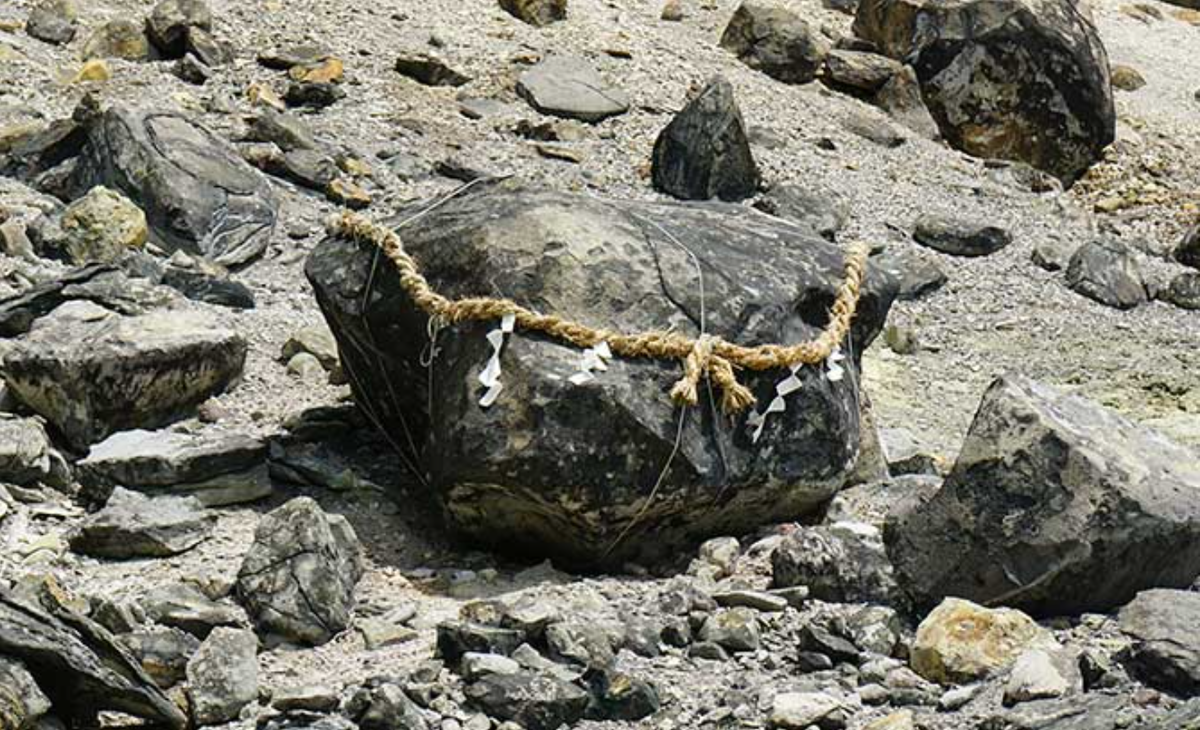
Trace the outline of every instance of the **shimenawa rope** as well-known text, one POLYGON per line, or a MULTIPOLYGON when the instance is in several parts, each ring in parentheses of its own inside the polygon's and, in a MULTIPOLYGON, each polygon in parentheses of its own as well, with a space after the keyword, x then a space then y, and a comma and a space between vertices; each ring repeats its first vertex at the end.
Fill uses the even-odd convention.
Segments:
POLYGON ((423 312, 444 322, 491 321, 512 314, 519 329, 539 332, 585 349, 606 342, 613 353, 625 357, 682 360, 685 373, 669 392, 675 402, 694 407, 698 402, 698 385, 702 378, 708 378, 721 390, 723 411, 733 414, 744 410, 755 403, 755 396, 737 380, 734 366, 755 371, 789 368, 798 364, 817 364, 825 361, 847 335, 859 302, 869 250, 865 244, 855 244, 847 254, 844 279, 839 287, 826 327, 814 340, 791 345, 771 344, 747 347, 707 334, 695 339, 672 332, 657 331, 629 334, 594 328, 555 316, 535 313, 506 298, 474 297, 452 300, 435 291, 404 247, 398 233, 348 210, 332 217, 327 225, 331 234, 376 245, 396 268, 402 288, 423 312))

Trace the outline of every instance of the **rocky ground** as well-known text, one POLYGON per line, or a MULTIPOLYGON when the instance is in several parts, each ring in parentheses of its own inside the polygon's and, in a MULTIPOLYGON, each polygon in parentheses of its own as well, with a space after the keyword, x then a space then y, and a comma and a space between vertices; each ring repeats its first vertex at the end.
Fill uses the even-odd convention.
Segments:
MULTIPOLYGON (((1063 182, 1023 164, 982 159, 942 142, 925 110, 836 84, 821 55, 850 43, 855 10, 807 1, 782 3, 806 20, 815 62, 785 84, 721 40, 741 3, 729 0, 571 2, 564 17, 542 25, 513 17, 556 2, 209 3, 211 20, 153 21, 156 3, 119 0, 77 4, 13 0, 0 8, 0 728, 147 721, 178 725, 357 728, 1192 728, 1200 715, 1200 236, 1196 232, 1200 15, 1175 5, 1098 0, 1091 9, 1115 88, 1115 139, 1065 191, 1063 182), (496 423, 432 384, 455 357, 476 370, 485 360, 482 336, 428 368, 429 390, 370 373, 373 400, 356 409, 348 380, 365 376, 353 357, 341 357, 318 303, 354 313, 358 259, 325 258, 337 275, 321 275, 326 218, 346 205, 402 222, 413 246, 445 282, 535 299, 544 293, 504 262, 539 258, 563 239, 621 249, 624 232, 611 221, 650 218, 703 256, 714 299, 702 303, 727 338, 752 329, 735 284, 775 292, 772 274, 793 260, 776 250, 765 273, 745 269, 739 254, 776 245, 786 224, 736 212, 753 204, 792 222, 809 247, 800 264, 832 299, 834 244, 859 241, 883 252, 870 260, 904 278, 899 299, 879 279, 869 289, 886 322, 866 314, 844 347, 861 362, 861 385, 884 448, 866 446, 855 474, 813 479, 803 511, 769 492, 727 506, 762 517, 699 536, 664 519, 655 529, 674 556, 570 573, 541 558, 520 558, 456 537, 442 507, 475 509, 423 485, 402 437, 373 429, 398 411, 432 418, 434 398, 463 409, 441 433, 463 454, 421 447, 473 474, 472 430, 496 423), (586 58, 606 90, 557 115, 525 75, 546 57, 586 58), (729 149, 707 180, 679 161, 707 154, 681 131, 683 152, 655 150, 661 131, 685 109, 710 104, 701 139, 714 134, 729 149), (492 216, 488 176, 512 177, 504 185, 574 196, 576 216, 537 218, 523 198, 502 199, 492 216), (675 197, 727 197, 709 227, 656 205, 675 197), (485 246, 474 268, 440 257, 443 229, 485 246), (502 222, 535 216, 502 259, 502 222)), ((679 374, 611 364, 651 404, 626 427, 625 408, 596 407, 594 431, 647 488, 664 465, 675 418, 664 392, 679 374)), ((573 270, 537 269, 547 300, 640 326, 606 287, 553 293, 573 270)), ((658 275, 667 302, 639 302, 690 327, 695 299, 689 259, 658 275)), ((859 398, 859 369, 842 385, 818 366, 803 373, 813 406, 838 415, 859 398)), ((677 473, 753 451, 743 433, 728 442, 689 431, 677 473)), ((858 444, 858 418, 785 422, 831 452, 858 444)), ((515 503, 488 544, 537 543, 543 506, 515 503)), ((388 366, 421 373, 425 328, 389 331, 388 366)), ((569 437, 538 457, 571 478, 569 437)), ((558 351, 510 348, 513 361, 557 362, 558 351)), ((583 542, 591 523, 555 523, 563 543, 583 542)), ((520 368, 505 371, 510 386, 551 387, 520 368)), ((573 414, 537 411, 562 434, 573 414)), ((630 502, 599 504, 612 518, 636 510, 630 502)), ((548 438, 515 418, 510 436, 548 438)), ((761 396, 776 377, 742 376, 761 396)), ((783 330, 813 335, 813 322, 789 322, 783 330)))

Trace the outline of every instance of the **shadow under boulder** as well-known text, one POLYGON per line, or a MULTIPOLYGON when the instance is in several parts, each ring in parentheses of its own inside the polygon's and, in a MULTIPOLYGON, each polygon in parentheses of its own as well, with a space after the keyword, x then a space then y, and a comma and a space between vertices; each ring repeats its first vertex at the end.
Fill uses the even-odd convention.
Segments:
MULTIPOLYGON (((480 375, 494 352, 486 334, 500 323, 465 323, 440 332, 431 366, 428 319, 400 288, 395 270, 368 244, 333 237, 317 246, 306 269, 337 342, 358 403, 411 461, 418 463, 453 525, 466 534, 497 547, 552 557, 572 566, 591 567, 665 555, 684 542, 805 514, 835 494, 858 457, 860 437, 856 363, 846 362, 850 376, 834 381, 820 364, 797 370, 802 387, 786 397, 786 411, 770 414, 756 443, 748 412, 726 418, 702 383, 700 407, 687 410, 684 423, 667 393, 682 373, 678 361, 614 358, 602 369, 585 367, 585 351, 521 331, 507 337, 499 361, 503 391, 490 407, 481 405, 480 375)), ((531 309, 599 327, 628 332, 671 330, 695 337, 702 316, 708 333, 744 344, 791 343, 812 339, 823 328, 845 269, 840 249, 777 219, 729 204, 649 204, 517 189, 502 185, 474 189, 403 228, 404 245, 419 261, 432 285, 447 297, 502 294, 531 309), (691 254, 703 272, 702 287, 691 254)), ((848 350, 857 356, 877 334, 896 291, 892 277, 870 268, 848 350)), ((738 372, 764 410, 789 372, 738 372)))

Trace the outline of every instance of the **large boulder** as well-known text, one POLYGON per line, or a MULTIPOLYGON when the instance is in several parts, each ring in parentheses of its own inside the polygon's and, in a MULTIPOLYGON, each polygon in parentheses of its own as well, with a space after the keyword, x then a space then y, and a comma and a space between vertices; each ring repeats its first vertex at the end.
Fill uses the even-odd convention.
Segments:
POLYGON ((1200 458, 1196 453, 1093 403, 1021 377, 1000 377, 987 391, 952 472, 939 492, 901 505, 889 516, 884 535, 899 581, 920 605, 929 605, 949 595, 985 603, 1014 605, 1037 614, 1066 615, 1117 608, 1146 587, 1188 587, 1200 572, 1200 458))
POLYGON ((90 304, 84 313, 71 312, 43 319, 4 356, 3 369, 8 387, 19 400, 52 423, 73 446, 81 449, 121 429, 160 426, 189 413, 192 408, 240 377, 246 354, 246 341, 204 313, 181 310, 164 310, 134 317, 116 315, 90 304))
POLYGON ((229 144, 184 116, 173 113, 113 107, 93 122, 72 179, 72 187, 81 194, 100 184, 118 190, 130 198, 145 212, 154 242, 170 250, 180 249, 205 255, 219 264, 230 266, 244 264, 264 252, 276 222, 277 202, 265 178, 245 162, 229 144))
POLYGON ((747 65, 785 83, 803 84, 814 80, 831 47, 818 29, 810 25, 794 12, 785 8, 751 0, 746 0, 736 11, 721 38, 720 45, 735 54, 747 65))
POLYGON ((1031 649, 1052 650, 1059 648, 1051 634, 1022 612, 1010 609, 990 609, 961 599, 949 598, 944 601, 922 621, 917 630, 910 652, 912 668, 925 679, 947 685, 970 682, 986 678, 1011 666, 1022 654, 1031 649))
POLYGON ((1115 138, 1115 114, 1106 52, 1085 7, 1075 0, 864 0, 859 5, 854 25, 855 34, 873 43, 882 53, 915 66, 925 100, 945 139, 955 147, 980 157, 1021 160, 1071 183, 1083 174, 1115 138))
MULTIPOLYGON (((822 366, 799 369, 802 388, 787 397, 786 411, 770 415, 756 444, 748 413, 724 418, 702 384, 700 408, 689 411, 684 426, 668 392, 681 374, 680 362, 616 358, 589 377, 580 377, 583 350, 519 332, 509 337, 501 357, 503 392, 491 407, 482 407, 479 376, 494 351, 485 336, 498 322, 466 323, 441 332, 434 365, 422 359, 429 346, 427 317, 400 291, 396 273, 386 265, 373 270, 372 244, 332 238, 319 245, 308 261, 307 273, 341 349, 343 364, 360 406, 406 451, 415 445, 422 472, 457 528, 485 542, 581 565, 612 564, 636 555, 670 551, 689 539, 740 532, 754 525, 803 515, 835 494, 857 458, 860 438, 855 376, 831 382, 822 366), (678 452, 656 488, 678 434, 678 452)), ((717 203, 684 205, 613 201, 500 185, 476 188, 403 228, 404 241, 436 289, 451 297, 501 292, 525 305, 582 323, 628 332, 669 329, 695 337, 702 310, 710 333, 749 345, 807 340, 817 335, 843 276, 844 257, 836 247, 789 224, 739 206, 717 203), (703 269, 704 307, 693 258, 663 232, 692 251, 703 269)), ((871 268, 851 337, 855 356, 876 336, 895 292, 892 278, 871 268)), ((788 372, 738 372, 764 410, 788 372)))

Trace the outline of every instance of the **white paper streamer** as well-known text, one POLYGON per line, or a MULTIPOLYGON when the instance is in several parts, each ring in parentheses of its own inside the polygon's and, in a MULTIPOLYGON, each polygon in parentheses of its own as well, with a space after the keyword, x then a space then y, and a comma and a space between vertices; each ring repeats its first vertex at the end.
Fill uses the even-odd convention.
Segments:
POLYGON ((584 351, 579 371, 569 378, 569 382, 577 386, 585 384, 596 380, 595 372, 603 372, 608 370, 607 361, 613 357, 607 342, 601 342, 596 345, 584 351))
POLYGON ((776 384, 776 395, 769 404, 766 410, 762 413, 754 412, 748 417, 747 423, 755 429, 752 435, 752 443, 756 444, 761 437, 766 425, 767 417, 774 413, 781 413, 786 411, 786 404, 785 397, 801 389, 803 385, 798 375, 802 363, 792 366, 790 375, 776 384))
POLYGON ((846 358, 838 346, 831 353, 827 360, 827 377, 830 382, 840 382, 844 376, 844 369, 840 363, 846 358))
POLYGON ((479 382, 487 389, 479 401, 480 407, 487 408, 495 403, 503 389, 503 385, 500 381, 502 370, 500 358, 506 335, 512 333, 515 328, 515 314, 505 314, 502 319, 499 327, 488 332, 486 338, 493 349, 488 362, 478 377, 479 382))

